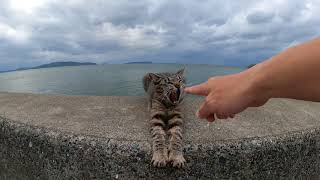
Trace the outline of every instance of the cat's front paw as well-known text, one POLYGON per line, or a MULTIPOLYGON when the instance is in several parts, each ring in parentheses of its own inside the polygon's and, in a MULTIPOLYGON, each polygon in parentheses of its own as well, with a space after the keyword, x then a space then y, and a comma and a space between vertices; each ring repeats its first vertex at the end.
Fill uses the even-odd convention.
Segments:
POLYGON ((168 161, 168 157, 167 153, 161 152, 154 152, 153 155, 152 159, 152 163, 154 167, 165 167, 168 161))
POLYGON ((184 168, 186 161, 182 154, 183 153, 178 153, 170 152, 169 155, 169 160, 172 164, 173 167, 182 168, 184 168))

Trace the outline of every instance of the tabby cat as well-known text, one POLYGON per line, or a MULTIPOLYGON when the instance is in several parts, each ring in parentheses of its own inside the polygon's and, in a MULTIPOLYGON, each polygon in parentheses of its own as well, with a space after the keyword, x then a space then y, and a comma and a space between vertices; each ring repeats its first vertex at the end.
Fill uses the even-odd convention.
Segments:
POLYGON ((172 163, 173 167, 177 167, 179 168, 184 167, 185 161, 183 154, 182 128, 183 122, 183 116, 180 105, 184 96, 185 80, 184 75, 185 69, 182 69, 175 73, 148 73, 143 78, 143 83, 144 89, 148 95, 148 105, 151 117, 150 123, 151 127, 150 131, 152 136, 153 143, 152 147, 153 151, 152 164, 156 167, 164 167, 168 163, 172 163), (166 141, 168 134, 168 144, 166 141))

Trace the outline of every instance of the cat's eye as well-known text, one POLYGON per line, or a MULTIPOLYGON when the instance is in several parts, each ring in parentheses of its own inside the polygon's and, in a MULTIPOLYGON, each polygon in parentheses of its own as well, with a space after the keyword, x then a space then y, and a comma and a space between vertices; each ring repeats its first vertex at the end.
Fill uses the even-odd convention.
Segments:
POLYGON ((175 82, 174 85, 176 88, 180 88, 181 86, 180 80, 179 82, 175 82))
POLYGON ((178 80, 178 81, 180 84, 185 82, 185 80, 181 78, 181 79, 178 80))

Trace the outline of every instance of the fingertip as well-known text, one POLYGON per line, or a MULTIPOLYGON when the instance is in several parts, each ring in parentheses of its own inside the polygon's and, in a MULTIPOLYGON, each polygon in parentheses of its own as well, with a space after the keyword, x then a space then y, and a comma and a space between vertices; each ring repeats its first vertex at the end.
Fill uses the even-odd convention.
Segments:
POLYGON ((187 93, 190 93, 192 91, 190 89, 192 88, 188 87, 183 90, 187 93))
POLYGON ((187 93, 197 95, 204 96, 208 95, 208 90, 206 84, 207 83, 203 83, 201 84, 189 87, 187 87, 183 90, 187 93))
POLYGON ((215 121, 215 115, 214 114, 207 117, 207 121, 211 123, 211 122, 215 121))

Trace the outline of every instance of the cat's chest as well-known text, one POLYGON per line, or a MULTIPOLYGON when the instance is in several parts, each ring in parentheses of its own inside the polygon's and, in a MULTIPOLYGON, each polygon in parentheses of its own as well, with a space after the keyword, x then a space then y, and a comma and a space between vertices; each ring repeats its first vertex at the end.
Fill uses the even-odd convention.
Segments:
POLYGON ((152 106, 153 107, 149 110, 151 110, 151 114, 160 114, 164 117, 162 118, 167 118, 171 119, 170 118, 179 114, 181 114, 181 110, 180 105, 177 106, 167 107, 162 104, 158 103, 153 103, 152 106))

